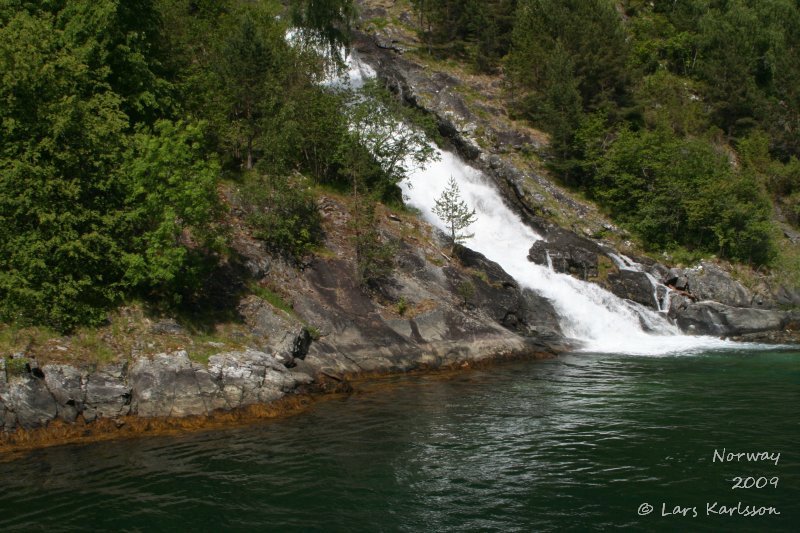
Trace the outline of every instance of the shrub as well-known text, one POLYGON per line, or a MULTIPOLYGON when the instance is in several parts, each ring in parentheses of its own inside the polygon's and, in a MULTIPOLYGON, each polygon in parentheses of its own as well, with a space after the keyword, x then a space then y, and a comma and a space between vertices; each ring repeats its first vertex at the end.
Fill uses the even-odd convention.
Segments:
POLYGON ((264 241, 272 251, 284 254, 298 261, 321 241, 321 219, 317 206, 306 179, 301 176, 257 176, 249 175, 241 192, 241 201, 247 213, 246 221, 253 229, 253 236, 264 241))

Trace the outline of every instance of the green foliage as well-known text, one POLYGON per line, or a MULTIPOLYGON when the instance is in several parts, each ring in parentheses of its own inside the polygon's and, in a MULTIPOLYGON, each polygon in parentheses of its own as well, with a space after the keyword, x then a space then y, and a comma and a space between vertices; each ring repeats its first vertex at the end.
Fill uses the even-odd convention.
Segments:
POLYGON ((401 297, 397 303, 396 308, 397 313, 402 316, 407 312, 408 308, 408 304, 405 298, 401 297))
POLYGON ((638 235, 647 247, 660 250, 683 249, 687 254, 710 253, 736 260, 766 265, 775 257, 770 196, 788 222, 798 223, 798 179, 800 64, 795 60, 800 42, 800 6, 792 0, 751 1, 682 0, 677 2, 519 0, 511 49, 505 61, 511 85, 510 97, 518 113, 550 133, 552 158, 549 165, 569 185, 579 187, 638 235), (728 147, 734 143, 739 154, 728 147))
POLYGON ((15 377, 22 377, 28 375, 30 372, 29 368, 30 359, 23 357, 14 357, 16 358, 6 357, 5 360, 5 366, 6 374, 9 379, 15 377))
POLYGON ((461 197, 459 188, 455 179, 451 176, 448 182, 448 186, 436 200, 434 208, 432 209, 433 213, 443 221, 449 230, 451 243, 454 250, 456 245, 472 237, 474 235, 461 232, 477 220, 475 209, 470 210, 466 203, 461 197))
POLYGON ((457 292, 463 301, 463 305, 465 306, 469 305, 469 301, 474 297, 476 290, 474 284, 469 280, 464 280, 459 283, 457 287, 457 292))
POLYGON ((0 123, 0 318, 22 324, 44 324, 67 331, 80 324, 99 324, 108 308, 128 294, 157 285, 170 286, 158 296, 194 284, 186 270, 187 259, 214 215, 216 166, 198 155, 198 134, 192 127, 155 121, 158 116, 172 111, 171 84, 159 74, 158 17, 151 1, 129 5, 109 0, 93 2, 74 0, 1 11, 5 23, 0 30, 0 123))
POLYGON ((253 234, 256 238, 264 240, 272 251, 285 254, 296 260, 300 260, 320 242, 322 232, 320 215, 318 211, 316 201, 305 178, 299 175, 290 177, 270 175, 264 176, 249 174, 241 191, 240 200, 247 212, 246 221, 254 229, 253 234))
MULTIPOLYGON (((604 0, 520 0, 516 14, 511 51, 507 59, 508 70, 512 80, 523 93, 545 93, 553 84, 562 83, 567 71, 574 80, 585 107, 591 110, 600 109, 607 101, 619 102, 625 95, 627 74, 625 68, 628 51, 625 34, 621 20, 612 2, 604 0), (554 53, 566 57, 557 58, 555 66, 550 58, 554 53)), ((529 106, 523 106, 523 113, 531 113, 529 106)))
POLYGON ((509 49, 517 0, 412 0, 412 5, 417 16, 419 33, 426 45, 427 50, 431 53, 467 58, 477 70, 483 72, 493 72, 499 61, 509 49))
POLYGON ((680 245, 719 254, 729 258, 761 264, 770 261, 775 252, 771 239, 770 206, 751 174, 733 171, 726 155, 718 153, 705 141, 681 139, 668 131, 638 132, 623 130, 605 154, 599 158, 597 171, 589 189, 616 218, 636 231, 648 246, 663 249, 680 245))
POLYGON ((0 90, 2 129, 0 160, 0 317, 24 323, 42 322, 65 330, 77 323, 100 321, 104 308, 119 297, 120 289, 114 282, 120 278, 116 261, 120 245, 111 235, 121 210, 120 197, 125 191, 115 179, 127 120, 121 109, 122 97, 100 86, 79 48, 68 47, 62 42, 69 37, 56 27, 54 17, 49 14, 32 15, 21 9, 0 31, 0 70, 3 74, 0 90))
POLYGON ((427 140, 423 127, 412 125, 425 121, 418 113, 405 106, 375 82, 369 82, 359 91, 351 93, 349 103, 346 108, 349 135, 343 137, 339 150, 339 159, 342 174, 351 182, 354 195, 366 188, 382 199, 390 200, 397 191, 397 184, 406 179, 411 171, 439 157, 427 140))
POLYGON ((360 205, 354 205, 354 211, 352 215, 351 224, 354 230, 354 234, 352 238, 356 253, 356 275, 359 282, 364 288, 374 288, 391 276, 395 267, 394 257, 396 253, 396 244, 382 236, 377 226, 375 213, 376 205, 374 201, 367 200, 360 205))
POLYGON ((352 0, 291 0, 291 10, 292 22, 296 30, 296 39, 304 45, 324 50, 326 58, 333 62, 335 66, 343 66, 343 51, 349 46, 352 27, 356 19, 356 8, 352 0))
POLYGON ((122 258, 125 285, 153 294, 179 301, 182 295, 199 285, 208 267, 207 258, 211 253, 221 251, 222 235, 216 223, 221 213, 216 191, 216 181, 219 174, 217 159, 203 150, 201 126, 161 120, 156 123, 152 130, 142 129, 134 135, 122 168, 122 174, 127 183, 126 209, 122 222, 124 234, 131 236, 126 243, 122 258))
POLYGON ((271 125, 271 121, 280 109, 285 89, 290 83, 293 64, 292 50, 284 37, 286 29, 276 21, 276 12, 270 5, 257 4, 236 10, 233 16, 222 21, 227 22, 220 36, 212 68, 216 85, 214 95, 219 98, 220 112, 215 125, 220 128, 222 146, 249 170, 254 167, 257 150, 263 134, 271 125))

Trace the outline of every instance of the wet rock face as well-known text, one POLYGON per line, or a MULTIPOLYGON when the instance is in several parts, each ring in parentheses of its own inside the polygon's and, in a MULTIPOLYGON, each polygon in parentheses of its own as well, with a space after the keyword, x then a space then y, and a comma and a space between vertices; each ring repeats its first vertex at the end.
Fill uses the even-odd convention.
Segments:
POLYGON ((596 282, 620 298, 627 299, 653 309, 658 309, 658 303, 655 298, 653 284, 644 272, 620 269, 613 265, 613 262, 602 247, 593 241, 559 228, 551 228, 547 234, 547 240, 538 241, 533 244, 527 257, 531 262, 547 267, 549 257, 554 271, 571 275, 581 280, 596 282), (610 266, 601 274, 600 269, 600 262, 610 266))
POLYGON ((653 285, 645 273, 631 270, 620 270, 609 272, 603 285, 618 297, 636 302, 649 308, 658 309, 658 303, 655 298, 655 294, 653 285))
POLYGON ((553 267, 556 272, 569 274, 583 280, 587 280, 598 277, 598 256, 604 255, 602 250, 595 242, 581 237, 569 231, 561 229, 554 229, 547 235, 547 241, 542 240, 535 242, 529 250, 528 259, 536 264, 547 266, 549 257, 553 267))
POLYGON ((497 264, 479 253, 463 246, 457 246, 455 254, 463 266, 485 273, 485 280, 478 278, 472 281, 475 287, 475 305, 488 311, 495 321, 510 330, 523 335, 560 335, 560 329, 557 313, 549 300, 529 290, 521 290, 516 281, 497 264))

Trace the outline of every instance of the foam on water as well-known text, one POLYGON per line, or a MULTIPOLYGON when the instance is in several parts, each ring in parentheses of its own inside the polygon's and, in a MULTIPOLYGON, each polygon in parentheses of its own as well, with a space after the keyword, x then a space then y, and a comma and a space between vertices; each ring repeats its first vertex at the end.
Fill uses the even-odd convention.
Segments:
MULTIPOLYGON (((462 197, 477 212, 477 221, 467 229, 475 235, 466 244, 502 266, 522 287, 529 288, 550 300, 559 315, 561 328, 566 336, 580 341, 583 351, 640 354, 644 355, 685 354, 712 349, 742 348, 741 344, 712 337, 684 335, 661 314, 629 301, 621 299, 596 285, 579 280, 528 261, 527 256, 530 245, 543 238, 525 224, 516 213, 506 206, 495 186, 479 171, 469 166, 452 152, 437 149, 440 158, 422 169, 417 168, 401 186, 407 204, 418 209, 426 221, 443 230, 446 226, 432 212, 435 201, 446 187, 450 176, 454 177, 460 189, 462 197)), ((362 86, 364 79, 375 75, 374 69, 349 55, 345 82, 356 88, 362 86)))

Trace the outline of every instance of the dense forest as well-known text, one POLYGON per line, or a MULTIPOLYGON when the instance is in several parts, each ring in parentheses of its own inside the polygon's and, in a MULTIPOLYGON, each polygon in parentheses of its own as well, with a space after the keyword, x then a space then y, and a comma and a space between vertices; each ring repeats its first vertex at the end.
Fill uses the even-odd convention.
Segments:
POLYGON ((651 251, 680 249, 691 254, 710 254, 759 266, 772 264, 777 254, 774 216, 797 227, 800 221, 800 5, 796 0, 497 0, 489 1, 413 0, 420 36, 428 53, 459 58, 483 73, 504 71, 510 108, 517 119, 526 120, 550 133, 550 167, 562 182, 585 193, 618 222, 631 229, 651 251))
MULTIPOLYGON (((400 158, 415 148, 415 134, 393 135, 406 111, 376 87, 367 87, 377 98, 357 98, 350 90, 325 87, 325 75, 342 67, 342 51, 356 13, 350 0, 296 0, 289 3, 237 0, 151 0, 128 2, 121 0, 3 0, 0 4, 0 120, 0 319, 17 325, 42 324, 66 332, 78 325, 102 323, 109 308, 134 298, 155 306, 189 306, 201 299, 215 268, 230 255, 227 204, 219 187, 230 182, 252 232, 276 252, 298 260, 320 241, 320 219, 311 185, 337 188, 360 195, 359 226, 369 228, 375 200, 397 200, 397 184, 406 171, 400 158), (357 122, 383 124, 383 128, 350 128, 357 122)), ((388 250, 374 231, 356 231, 360 271, 366 284, 385 273, 388 250)), ((431 155, 421 149, 419 159, 431 155)))
MULTIPOLYGON (((324 81, 342 65, 342 52, 357 14, 351 0, 141 0, 0 0, 0 320, 20 325, 43 324, 62 331, 102 322, 108 310, 124 301, 141 300, 155 306, 181 306, 200 301, 215 269, 231 255, 226 192, 233 191, 251 232, 271 250, 299 261, 321 243, 320 222, 314 191, 327 187, 358 197, 354 237, 359 279, 367 286, 391 270, 391 246, 372 230, 375 202, 400 202, 398 183, 406 174, 407 153, 422 162, 433 156, 419 134, 397 127, 403 120, 431 126, 377 86, 367 85, 368 99, 324 81)), ((709 253, 754 265, 772 265, 778 256, 776 219, 800 225, 800 3, 794 0, 483 0, 410 0, 424 53, 459 58, 481 73, 504 74, 511 113, 550 133, 549 165, 559 179, 597 202, 612 218, 635 233, 647 249, 709 253)))

